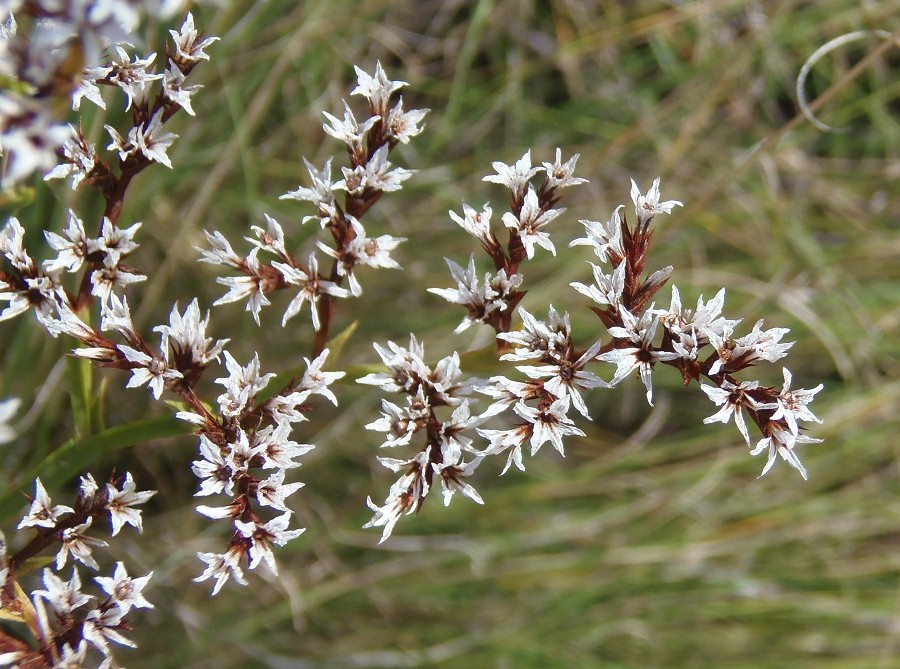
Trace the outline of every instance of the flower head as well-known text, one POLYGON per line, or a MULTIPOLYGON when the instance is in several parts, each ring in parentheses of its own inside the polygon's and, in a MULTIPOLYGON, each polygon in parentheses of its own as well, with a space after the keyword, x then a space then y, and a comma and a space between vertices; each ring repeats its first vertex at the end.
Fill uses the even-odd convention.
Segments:
POLYGON ((633 178, 631 181, 631 197, 633 201, 638 221, 638 228, 646 228, 655 215, 662 213, 670 214, 675 206, 683 206, 682 202, 674 200, 660 202, 660 192, 659 188, 660 180, 657 176, 646 195, 642 195, 639 188, 633 178))

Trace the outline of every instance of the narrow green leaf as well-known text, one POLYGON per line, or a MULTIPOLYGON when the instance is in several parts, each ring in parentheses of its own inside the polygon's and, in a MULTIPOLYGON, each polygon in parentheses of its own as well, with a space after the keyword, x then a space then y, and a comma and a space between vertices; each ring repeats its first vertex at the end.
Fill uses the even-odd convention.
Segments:
POLYGON ((499 360, 500 355, 495 344, 492 343, 481 348, 464 353, 460 357, 460 366, 464 373, 496 373, 499 367, 503 364, 499 360))
POLYGON ((333 368, 346 344, 358 328, 360 321, 356 319, 329 341, 327 346, 330 352, 328 361, 331 367, 333 368))
POLYGON ((67 375, 69 386, 69 393, 76 438, 81 439, 86 438, 92 434, 91 405, 92 372, 90 360, 70 355, 67 360, 67 375))
POLYGON ((17 187, 0 190, 0 211, 12 213, 29 205, 34 201, 35 191, 33 187, 27 186, 17 186, 17 187))

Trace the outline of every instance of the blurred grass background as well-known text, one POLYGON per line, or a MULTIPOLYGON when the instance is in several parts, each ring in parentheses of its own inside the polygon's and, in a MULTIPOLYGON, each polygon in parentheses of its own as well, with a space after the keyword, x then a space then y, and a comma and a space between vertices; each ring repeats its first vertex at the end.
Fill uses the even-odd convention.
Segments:
MULTIPOLYGON (((308 532, 277 554, 282 574, 209 598, 207 585, 188 584, 200 571, 196 550, 221 550, 227 540, 193 511, 195 441, 187 436, 112 455, 96 467, 130 467, 140 485, 161 490, 146 515, 144 537, 117 541, 135 575, 153 568, 152 611, 136 619, 139 650, 116 655, 128 667, 462 667, 699 667, 886 668, 900 665, 900 504, 897 475, 900 422, 900 198, 900 56, 895 48, 847 85, 819 117, 850 132, 826 135, 805 123, 781 132, 798 113, 792 88, 805 59, 828 40, 857 29, 899 29, 897 0, 618 2, 578 0, 439 0, 312 3, 272 0, 195 8, 198 26, 222 38, 197 74, 205 87, 194 99, 199 119, 175 119, 174 171, 149 169, 136 183, 123 220, 143 220, 139 266, 152 276, 130 299, 145 330, 196 295, 207 306, 223 292, 209 267, 196 264, 202 229, 219 229, 235 243, 267 212, 281 221, 296 249, 311 247, 319 228, 298 224, 311 211, 277 196, 306 181, 300 155, 319 165, 342 150, 321 131, 321 110, 336 113, 354 82, 353 63, 371 72, 379 59, 393 78, 406 80, 405 107, 430 107, 425 134, 400 150, 395 161, 420 171, 400 194, 388 194, 365 219, 367 231, 408 237, 397 255, 405 270, 362 274, 365 300, 340 304, 337 329, 360 320, 341 362, 374 363, 370 342, 419 336, 431 358, 483 345, 484 336, 450 334, 463 313, 424 290, 450 284, 442 257, 464 261, 476 245, 449 220, 446 210, 491 201, 498 221, 506 194, 481 180, 494 160, 512 162, 532 147, 535 162, 579 152, 578 173, 592 183, 573 190, 552 232, 559 254, 526 265, 527 309, 544 314, 548 303, 572 313, 576 335, 585 342, 599 335, 598 324, 568 282, 589 279, 589 250, 565 246, 583 231, 578 218, 604 220, 627 196, 632 175, 644 189, 660 175, 664 196, 687 204, 659 223, 651 266, 673 265, 685 305, 727 287, 726 315, 789 328, 796 343, 787 361, 798 388, 826 384, 812 408, 826 422, 812 432, 826 441, 800 449, 810 481, 780 463, 764 479, 733 426, 702 426, 713 407, 664 368, 655 375, 656 407, 648 408, 637 380, 591 396, 587 438, 568 441, 565 460, 545 448, 522 475, 483 465, 474 483, 487 501, 483 508, 458 498, 448 510, 434 500, 379 547, 377 532, 363 530, 366 494, 381 501, 392 479, 375 461, 378 437, 362 429, 377 413, 380 396, 348 383, 339 387, 340 411, 322 407, 295 437, 318 445, 298 474, 307 486, 291 500, 308 532)), ((3 396, 18 395, 36 407, 22 422, 23 438, 3 450, 5 485, 71 435, 61 343, 42 336, 33 321, 0 324, 3 396)), ((285 298, 265 310, 261 329, 236 304, 215 309, 212 329, 241 360, 258 349, 265 371, 294 367, 309 350, 312 330, 302 316, 278 328, 285 298)), ((141 392, 123 392, 124 377, 105 373, 109 426, 163 411, 141 392)), ((878 44, 873 40, 850 44, 824 59, 809 76, 808 97, 819 95, 878 44)), ((22 216, 59 227, 73 196, 56 188, 22 216)), ((76 201, 85 218, 100 209, 90 193, 76 201)), ((758 370, 764 383, 780 383, 780 366, 758 370)), ((147 37, 159 46, 160 28, 147 37)))

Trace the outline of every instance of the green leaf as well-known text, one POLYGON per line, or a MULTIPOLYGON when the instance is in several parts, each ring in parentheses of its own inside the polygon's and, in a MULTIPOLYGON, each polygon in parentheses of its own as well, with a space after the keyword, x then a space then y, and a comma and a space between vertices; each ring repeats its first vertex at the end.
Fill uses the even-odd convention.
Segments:
POLYGON ((34 201, 35 195, 35 188, 28 186, 18 186, 13 188, 8 188, 0 190, 0 211, 9 212, 14 212, 29 205, 34 201))
POLYGON ((192 430, 192 426, 171 416, 165 416, 136 421, 101 431, 82 440, 71 439, 55 450, 31 471, 21 477, 17 483, 0 493, 0 520, 8 521, 20 511, 25 501, 22 493, 31 491, 33 479, 40 477, 46 488, 55 488, 77 475, 83 474, 90 466, 102 460, 107 453, 150 441, 186 434, 192 430))
POLYGON ((329 362, 331 366, 335 365, 344 347, 359 326, 360 320, 355 320, 329 341, 327 347, 330 351, 329 356, 329 362))
POLYGON ((69 385, 69 394, 76 438, 84 439, 90 436, 94 431, 92 417, 92 377, 91 360, 74 356, 69 356, 67 360, 67 374, 69 385))
POLYGON ((33 605, 30 599, 17 581, 13 581, 14 585, 14 597, 4 607, 0 608, 0 620, 25 623, 33 632, 36 628, 36 617, 33 605))
POLYGON ((56 556, 54 555, 39 555, 27 559, 16 567, 16 575, 19 579, 32 572, 34 572, 49 566, 55 562, 56 556))
POLYGON ((475 350, 464 353, 460 357, 460 366, 464 373, 496 373, 501 364, 499 360, 500 355, 495 344, 491 344, 475 350))

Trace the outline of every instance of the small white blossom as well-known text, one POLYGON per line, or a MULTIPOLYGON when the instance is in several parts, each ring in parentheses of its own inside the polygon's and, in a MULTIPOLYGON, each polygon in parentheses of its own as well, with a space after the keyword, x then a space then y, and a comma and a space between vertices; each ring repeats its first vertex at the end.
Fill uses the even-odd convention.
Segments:
POLYGON ((369 118, 360 125, 349 106, 345 100, 344 105, 345 112, 342 120, 326 112, 322 112, 330 124, 323 124, 324 131, 332 137, 346 144, 352 155, 364 150, 367 133, 380 118, 376 115, 369 118))
POLYGON ((375 152, 366 164, 352 168, 341 168, 344 178, 334 184, 334 190, 345 190, 351 195, 361 196, 365 191, 388 192, 400 191, 403 182, 415 173, 415 171, 397 167, 391 170, 392 164, 387 158, 389 151, 388 145, 382 145, 375 152))
POLYGON ((192 14, 188 12, 179 31, 169 30, 176 49, 175 58, 186 63, 195 63, 201 60, 209 60, 209 55, 203 50, 220 39, 214 36, 200 39, 200 35, 195 28, 194 20, 192 14))
POLYGON ((62 147, 65 161, 56 166, 44 175, 44 180, 71 177, 71 187, 74 191, 80 184, 93 170, 98 160, 95 145, 87 142, 81 134, 70 126, 71 130, 71 136, 62 147))
POLYGON ((57 555, 55 563, 56 572, 66 564, 68 555, 70 552, 75 560, 96 571, 99 567, 92 555, 92 547, 104 547, 108 545, 105 541, 90 537, 85 534, 92 524, 93 518, 89 517, 85 522, 77 526, 65 529, 59 534, 62 545, 57 555))
POLYGON ((430 446, 410 460, 400 460, 392 458, 378 458, 380 463, 395 472, 405 470, 404 474, 393 484, 383 506, 379 507, 368 497, 367 504, 374 513, 373 518, 363 526, 364 528, 375 527, 383 527, 382 536, 379 543, 383 543, 391 534, 400 516, 414 513, 421 505, 429 489, 424 469, 430 465, 430 446))
POLYGON ((228 241, 220 232, 216 231, 210 232, 204 230, 204 235, 211 248, 211 249, 198 248, 201 254, 200 261, 212 264, 219 264, 228 266, 237 269, 241 269, 245 266, 243 257, 236 254, 228 241))
POLYGON ((715 375, 722 371, 735 371, 749 365, 758 360, 773 362, 784 357, 795 342, 780 343, 781 339, 790 331, 786 328, 772 328, 768 330, 762 330, 763 319, 756 322, 749 335, 731 340, 732 327, 729 323, 724 327, 721 336, 708 327, 705 331, 710 343, 717 350, 718 358, 709 369, 709 375, 715 375))
POLYGON ((482 180, 504 185, 511 190, 516 200, 522 196, 529 181, 532 177, 543 169, 539 167, 531 168, 531 153, 529 149, 515 164, 511 166, 498 161, 492 162, 492 166, 497 174, 485 176, 482 180))
POLYGON ((97 82, 107 79, 113 70, 112 66, 102 65, 104 66, 91 67, 85 68, 82 72, 82 77, 80 82, 72 92, 72 109, 79 112, 82 98, 86 98, 102 109, 106 110, 106 105, 97 82))
POLYGON ((367 237, 364 229, 357 219, 351 216, 347 216, 354 237, 340 250, 334 249, 319 241, 318 247, 327 254, 339 261, 337 267, 338 275, 348 277, 351 295, 358 297, 363 292, 353 269, 358 265, 382 268, 399 269, 400 265, 390 256, 390 252, 394 250, 406 238, 398 238, 387 235, 382 235, 376 238, 367 237))
POLYGON ((774 409, 776 405, 759 402, 749 392, 758 389, 758 381, 735 384, 725 379, 719 387, 701 384, 701 390, 718 406, 722 407, 717 413, 704 419, 704 424, 709 424, 715 422, 728 423, 729 419, 734 416, 735 423, 748 445, 750 444, 750 436, 742 412, 742 407, 746 406, 753 410, 774 409))
POLYGON ((45 231, 44 235, 48 243, 58 254, 56 259, 44 261, 43 266, 46 272, 55 272, 63 269, 69 272, 76 272, 82 265, 87 255, 95 248, 95 244, 87 239, 83 223, 70 208, 68 212, 68 224, 62 235, 49 231, 45 231))
POLYGON ((533 187, 529 186, 520 212, 518 217, 511 212, 505 213, 502 218, 504 225, 517 231, 520 239, 525 248, 528 259, 533 259, 535 245, 541 246, 555 255, 556 251, 548 233, 541 230, 566 210, 562 209, 550 209, 543 211, 536 193, 533 187))
POLYGON ((120 260, 137 249, 139 245, 132 240, 142 225, 139 221, 126 229, 122 229, 114 225, 108 217, 104 217, 100 235, 94 243, 90 245, 89 251, 103 251, 107 255, 103 263, 108 267, 114 267, 119 264, 120 260))
POLYGON ((562 160, 561 148, 556 148, 555 161, 552 163, 546 162, 542 163, 546 176, 548 184, 551 188, 564 188, 585 183, 587 183, 587 179, 579 178, 574 176, 574 169, 580 154, 573 155, 569 160, 563 163, 562 160))
POLYGON ((229 579, 233 579, 242 586, 247 584, 240 566, 242 551, 233 548, 223 554, 198 552, 197 557, 208 565, 205 570, 199 577, 194 578, 194 582, 201 582, 215 576, 215 583, 211 594, 215 596, 229 579))
POLYGON ((142 520, 140 511, 132 507, 145 503, 158 491, 152 490, 140 492, 136 490, 136 485, 130 473, 127 472, 120 491, 113 484, 107 484, 107 500, 106 508, 109 512, 112 526, 111 536, 116 536, 125 524, 131 525, 142 533, 142 520))
POLYGON ((495 376, 490 378, 488 382, 476 388, 477 392, 491 397, 495 400, 481 415, 486 418, 502 413, 520 401, 526 402, 535 399, 539 399, 542 395, 543 382, 533 380, 525 382, 514 381, 502 376, 495 376))
POLYGON ((131 142, 148 160, 160 163, 171 169, 172 165, 167 153, 167 149, 178 136, 173 133, 163 131, 162 120, 163 110, 159 109, 144 128, 133 128, 129 135, 131 142))
POLYGON ((299 482, 284 484, 285 472, 283 469, 278 469, 265 479, 261 480, 258 484, 257 489, 256 498, 261 506, 268 506, 275 509, 287 512, 288 510, 285 499, 305 485, 299 482))
POLYGON ((298 389, 307 394, 318 394, 329 400, 335 406, 339 405, 337 398, 328 386, 345 376, 346 372, 341 371, 331 372, 323 371, 323 367, 331 350, 325 348, 316 358, 311 361, 307 358, 303 358, 307 368, 298 384, 298 389))
MULTIPOLYGON (((25 288, 0 292, 0 301, 6 301, 10 303, 0 314, 0 321, 10 319, 33 308, 35 312, 35 316, 50 332, 54 337, 58 332, 55 321, 54 314, 64 302, 66 298, 65 293, 55 274, 46 275, 41 274, 24 279, 25 288)), ((4 288, 0 280, 0 291, 4 288)))
POLYGON ((10 262, 15 268, 24 274, 32 274, 35 270, 35 264, 28 254, 24 247, 24 241, 25 231, 18 219, 12 215, 0 233, 0 251, 10 262))
POLYGON ((330 221, 337 216, 337 207, 334 194, 336 184, 331 181, 331 157, 327 160, 322 170, 317 170, 307 159, 303 158, 304 163, 311 179, 312 188, 300 187, 283 195, 278 199, 291 199, 310 202, 316 206, 318 211, 318 216, 305 216, 301 222, 305 223, 311 220, 318 220, 323 228, 330 221))
POLYGON ((613 362, 618 366, 610 385, 615 385, 631 374, 634 370, 638 370, 641 379, 646 389, 648 404, 652 405, 652 370, 655 362, 673 360, 679 357, 677 353, 654 349, 652 342, 659 322, 653 313, 652 306, 638 319, 620 304, 619 311, 624 327, 611 327, 608 332, 617 339, 628 341, 637 346, 617 348, 597 356, 598 360, 613 362))
POLYGON ((387 78, 380 62, 377 62, 374 75, 370 75, 357 66, 354 67, 358 80, 358 85, 351 91, 351 95, 361 95, 368 99, 371 107, 376 110, 385 110, 392 94, 408 84, 403 81, 392 81, 387 78))
POLYGON ((597 358, 601 346, 600 342, 596 342, 572 363, 567 359, 560 359, 554 364, 539 366, 520 366, 516 368, 533 379, 550 378, 542 384, 544 389, 557 397, 569 396, 575 408, 586 418, 590 419, 587 407, 581 395, 580 390, 587 390, 595 388, 608 388, 609 384, 592 373, 585 370, 585 365, 597 358))
POLYGON ((807 406, 818 392, 825 387, 821 384, 810 390, 801 389, 795 390, 790 389, 792 378, 791 372, 787 368, 783 368, 784 385, 781 391, 776 398, 777 409, 770 419, 771 421, 784 420, 792 435, 799 436, 798 420, 809 421, 820 423, 823 422, 811 412, 807 406))
POLYGON ((74 509, 68 506, 62 505, 53 506, 50 498, 39 477, 35 481, 35 493, 28 513, 18 524, 17 529, 32 527, 54 528, 62 516, 74 513, 74 509))
POLYGON ((193 366, 207 367, 213 360, 218 360, 228 339, 214 341, 206 336, 206 329, 209 323, 209 312, 202 319, 198 302, 195 298, 186 308, 183 314, 179 313, 177 303, 173 307, 169 316, 169 325, 154 326, 154 331, 161 333, 161 350, 170 350, 174 360, 181 361, 185 368, 193 366))
POLYGON ((713 336, 720 337, 725 335, 726 331, 731 332, 740 321, 726 319, 720 315, 724 304, 725 289, 720 289, 714 298, 704 303, 702 295, 698 298, 697 307, 694 312, 682 308, 680 294, 676 286, 672 286, 672 299, 668 310, 655 310, 662 324, 676 338, 685 334, 693 334, 700 345, 707 343, 710 332, 713 336))
MULTIPOLYGON (((301 463, 294 461, 316 447, 312 444, 301 444, 290 440, 291 427, 290 423, 280 423, 276 426, 268 426, 261 430, 256 431, 253 435, 253 452, 262 456, 263 460, 262 469, 269 469, 274 468, 284 470, 299 467, 301 463)), ((271 405, 267 402, 266 407, 271 405)))
POLYGON ((129 308, 125 296, 120 299, 116 295, 111 295, 108 301, 102 304, 101 330, 105 332, 112 331, 118 331, 130 344, 138 345, 140 337, 133 323, 129 308))
POLYGON ((234 525, 243 536, 251 540, 249 551, 249 569, 255 569, 264 560, 274 575, 278 573, 277 567, 271 547, 271 544, 282 546, 301 535, 306 530, 302 528, 294 530, 287 529, 292 513, 289 511, 265 523, 234 521, 234 525))
POLYGON ((114 45, 116 57, 111 64, 112 68, 107 80, 118 86, 125 92, 127 99, 126 111, 130 110, 133 104, 140 105, 147 101, 148 96, 154 81, 162 78, 163 74, 153 73, 148 70, 152 65, 156 56, 155 52, 150 54, 144 59, 136 58, 132 62, 126 51, 119 45, 114 45))
POLYGON ((289 304, 282 318, 282 326, 300 311, 305 302, 309 302, 313 327, 317 332, 321 326, 317 307, 320 296, 326 294, 341 298, 349 297, 351 293, 346 289, 337 286, 334 282, 321 278, 318 273, 318 261, 312 252, 308 258, 308 262, 306 268, 300 268, 280 262, 273 262, 272 266, 280 272, 287 283, 301 289, 289 304))
POLYGON ((373 346, 384 364, 389 368, 391 374, 375 373, 357 379, 357 383, 381 386, 385 392, 406 392, 414 395, 425 378, 430 374, 430 370, 424 360, 424 348, 411 334, 408 348, 404 348, 391 341, 387 341, 387 349, 376 343, 373 346))
POLYGON ((110 607, 105 609, 99 608, 90 611, 85 618, 82 627, 82 634, 85 640, 96 648, 108 658, 110 655, 109 642, 117 643, 129 647, 136 647, 135 643, 122 635, 118 630, 122 629, 122 624, 125 611, 117 607, 110 607))
POLYGON ((596 256, 603 262, 611 262, 618 267, 625 255, 622 234, 622 221, 618 211, 624 206, 620 205, 613 213, 609 221, 605 223, 587 220, 578 220, 585 227, 586 237, 573 240, 568 246, 587 245, 592 247, 596 256))
POLYGON ((465 433, 481 424, 487 419, 483 416, 471 414, 468 400, 462 399, 455 408, 449 420, 441 421, 439 435, 441 439, 441 451, 443 464, 459 464, 462 451, 477 452, 472 445, 472 439, 465 433))
POLYGON ((823 440, 809 437, 805 435, 794 435, 789 432, 775 427, 770 422, 771 435, 765 437, 758 442, 755 448, 751 451, 751 455, 755 456, 764 452, 768 452, 768 458, 760 477, 766 474, 774 464, 778 455, 799 472, 805 481, 808 477, 807 472, 794 451, 795 445, 799 443, 819 443, 823 440))
POLYGON ((165 387, 165 382, 184 377, 182 373, 174 369, 169 368, 167 361, 163 358, 159 358, 126 345, 117 345, 118 349, 127 360, 135 365, 132 369, 132 376, 127 383, 126 388, 134 388, 146 384, 151 391, 155 399, 159 400, 165 387))
POLYGON ((606 274, 602 268, 590 262, 594 278, 594 284, 589 286, 579 282, 573 282, 569 284, 575 290, 601 305, 606 305, 615 309, 620 306, 624 289, 626 262, 621 262, 615 269, 611 275, 606 274))
POLYGON ((428 109, 415 109, 407 112, 403 112, 403 101, 401 97, 393 108, 386 114, 385 133, 390 141, 405 144, 409 143, 410 139, 421 134, 424 128, 422 121, 429 111, 428 109))
POLYGON ((274 575, 278 573, 278 566, 275 562, 275 557, 270 544, 281 546, 303 534, 304 529, 292 530, 286 529, 291 518, 291 512, 289 511, 263 524, 251 521, 246 523, 239 520, 234 520, 234 525, 240 533, 250 540, 250 547, 248 551, 250 558, 250 569, 256 569, 260 562, 264 561, 274 575))
POLYGON ((143 596, 142 591, 146 586, 153 573, 151 572, 145 576, 137 578, 130 578, 122 562, 117 562, 116 568, 112 577, 95 577, 94 579, 109 596, 123 614, 128 612, 132 608, 154 608, 152 604, 143 596))
POLYGON ((215 383, 225 386, 226 391, 218 397, 217 401, 224 417, 239 417, 245 409, 250 406, 257 394, 266 387, 271 379, 275 377, 275 373, 261 374, 258 354, 254 353, 253 359, 246 367, 242 367, 228 351, 224 351, 225 363, 228 376, 216 379, 215 383))
POLYGON ((100 299, 101 304, 109 301, 114 294, 113 291, 117 288, 124 288, 131 284, 146 281, 146 276, 132 271, 120 265, 110 266, 105 265, 91 273, 90 278, 92 287, 91 294, 100 299))
MULTIPOLYGON (((85 344, 96 343, 97 337, 95 331, 78 316, 67 303, 56 304, 56 313, 55 317, 49 314, 39 319, 53 337, 63 334, 70 336, 85 344)), ((108 357, 111 359, 113 355, 111 349, 108 357)))
POLYGON ((477 467, 483 460, 484 456, 477 456, 467 463, 460 460, 437 463, 432 463, 432 467, 435 473, 440 476, 444 505, 448 506, 455 492, 459 491, 464 496, 479 504, 484 504, 483 499, 471 484, 467 483, 464 479, 472 475, 477 467))
POLYGON ((222 449, 201 433, 199 446, 202 459, 193 461, 191 467, 193 472, 201 482, 200 488, 194 496, 205 496, 222 493, 233 496, 233 484, 232 471, 222 454, 222 449))
POLYGON ((454 332, 458 333, 477 323, 485 323, 493 313, 507 310, 509 300, 521 285, 523 278, 518 272, 507 278, 506 270, 502 269, 495 275, 485 273, 484 283, 480 284, 475 272, 474 253, 470 258, 468 266, 465 270, 450 259, 445 258, 452 276, 457 282, 457 289, 428 288, 428 292, 438 295, 450 302, 466 306, 469 312, 454 332))
POLYGON ((505 474, 512 464, 521 471, 525 471, 522 453, 522 446, 531 439, 532 429, 531 423, 523 423, 514 428, 505 430, 497 430, 477 429, 479 435, 489 440, 490 446, 481 453, 486 456, 500 454, 508 450, 509 451, 506 463, 500 475, 505 474))
POLYGON ((476 378, 463 379, 460 364, 460 358, 458 352, 454 351, 449 355, 444 357, 434 365, 434 369, 429 371, 424 380, 426 386, 429 390, 432 402, 439 404, 445 404, 449 406, 456 406, 464 401, 460 398, 470 395, 479 382, 476 378))
POLYGON ((498 242, 490 230, 490 221, 492 213, 492 209, 486 203, 483 207, 480 213, 468 205, 463 203, 463 216, 461 217, 452 210, 448 212, 451 219, 459 225, 467 232, 477 238, 482 244, 486 248, 490 249, 498 246, 498 242))
POLYGON ((84 476, 79 478, 79 489, 78 496, 79 500, 90 502, 99 491, 99 487, 94 478, 89 472, 84 476))
POLYGON ((516 413, 530 423, 532 432, 530 439, 531 455, 535 455, 542 445, 549 441, 560 454, 564 455, 563 437, 570 435, 585 436, 585 432, 574 426, 573 422, 567 415, 570 405, 570 396, 565 396, 554 400, 548 407, 530 407, 521 402, 514 407, 516 413))
POLYGON ((503 332, 498 334, 496 338, 504 340, 516 346, 513 352, 502 355, 500 360, 509 361, 523 361, 541 358, 548 354, 552 357, 558 357, 564 350, 570 339, 570 331, 568 314, 560 315, 551 305, 549 309, 549 319, 546 323, 537 319, 521 306, 518 311, 522 320, 523 329, 510 332, 503 332))
POLYGON ((256 238, 245 237, 245 239, 262 250, 267 251, 284 259, 288 259, 288 255, 285 245, 284 231, 280 224, 272 217, 267 214, 264 214, 266 222, 266 230, 258 226, 250 226, 256 237, 256 238))
POLYGON ((170 60, 169 65, 164 74, 163 87, 163 92, 166 98, 179 106, 183 109, 191 116, 195 116, 191 101, 191 96, 197 92, 201 87, 200 85, 185 86, 186 78, 175 62, 170 60))
POLYGON ((213 303, 214 306, 240 301, 244 299, 248 300, 246 308, 252 315, 256 323, 260 325, 259 314, 262 307, 271 304, 270 300, 266 297, 264 288, 268 281, 262 276, 257 256, 258 248, 254 248, 246 258, 241 270, 248 272, 246 276, 230 277, 217 277, 216 282, 229 288, 228 292, 213 303))
POLYGON ((45 589, 32 591, 33 596, 42 598, 48 602, 55 612, 61 616, 65 616, 89 602, 93 597, 81 593, 81 582, 77 568, 73 568, 72 578, 68 581, 63 580, 54 574, 52 570, 45 568, 43 572, 43 580, 45 589))
POLYGON ((129 157, 137 152, 138 148, 132 140, 131 134, 125 139, 116 129, 109 125, 104 126, 113 141, 107 147, 108 150, 117 152, 121 161, 125 161, 129 157))
POLYGON ((419 430, 424 429, 431 414, 431 407, 425 398, 421 388, 415 396, 407 396, 407 407, 402 408, 384 399, 382 401, 382 409, 381 418, 366 425, 366 429, 387 433, 387 437, 380 447, 390 447, 401 446, 409 444, 413 435, 419 430))
POLYGON ((656 178, 646 195, 642 195, 639 188, 633 178, 631 181, 631 197, 633 201, 638 221, 638 227, 646 227, 655 215, 662 213, 671 214, 672 210, 675 206, 683 206, 682 202, 673 200, 669 201, 660 202, 660 193, 659 189, 660 179, 656 178))

